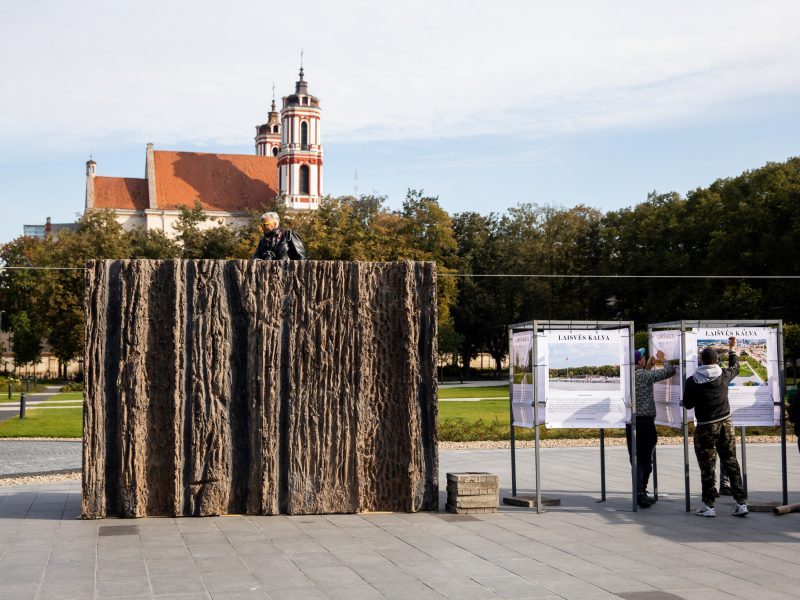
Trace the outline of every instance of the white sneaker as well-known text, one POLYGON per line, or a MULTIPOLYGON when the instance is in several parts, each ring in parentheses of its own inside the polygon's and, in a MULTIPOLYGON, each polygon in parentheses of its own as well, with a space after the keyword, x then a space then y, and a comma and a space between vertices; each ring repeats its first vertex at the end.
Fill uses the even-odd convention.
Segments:
POLYGON ((732 514, 733 516, 744 517, 749 513, 748 506, 744 503, 741 504, 735 503, 735 508, 732 514))
POLYGON ((696 516, 709 517, 716 517, 716 512, 714 506, 708 506, 702 502, 700 509, 699 507, 695 512, 696 516))

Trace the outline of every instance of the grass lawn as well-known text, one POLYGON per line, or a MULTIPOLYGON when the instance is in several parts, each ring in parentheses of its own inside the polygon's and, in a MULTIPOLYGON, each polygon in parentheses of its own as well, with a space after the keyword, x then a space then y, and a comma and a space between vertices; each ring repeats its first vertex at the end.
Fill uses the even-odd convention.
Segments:
POLYGON ((7 403, 18 402, 20 399, 20 393, 14 392, 12 396, 9 400, 6 389, 0 396, 0 403, 7 403))
MULTIPOLYGON (((82 437, 82 425, 83 411, 82 407, 50 409, 42 410, 35 408, 28 407, 26 411, 26 419, 20 420, 17 416, 0 423, 0 438, 13 437, 52 437, 56 438, 77 437, 82 437)), ((51 400, 71 400, 77 402, 83 400, 82 392, 60 393, 39 406, 62 406, 62 404, 51 400)))
MULTIPOLYGON (((69 399, 82 399, 82 392, 71 392, 67 393, 60 393, 56 396, 52 397, 51 400, 56 399, 62 400, 69 399)), ((11 399, 8 399, 7 388, 0 394, 0 403, 19 402, 20 400, 20 393, 14 392, 11 399)), ((35 399, 35 397, 28 396, 28 400, 35 399)), ((44 387, 39 391, 44 391, 44 387)))
MULTIPOLYGON (((510 440, 510 425, 509 402, 507 397, 503 399, 460 402, 443 402, 439 404, 439 440, 446 441, 510 440)), ((540 430, 540 439, 584 438, 597 437, 600 433, 595 429, 547 429, 543 426, 540 430)), ((533 429, 516 428, 516 439, 533 439, 534 435, 533 429)), ((608 437, 624 436, 624 429, 610 429, 605 432, 608 437)))
MULTIPOLYGON (((11 399, 8 398, 8 391, 7 386, 0 386, 0 403, 17 402, 20 400, 20 393, 15 386, 11 399)), ((32 384, 30 393, 37 393, 45 391, 45 387, 40 385, 41 386, 33 386, 32 384)), ((23 386, 23 391, 25 389, 23 386)))
POLYGON ((753 371, 749 368, 747 364, 744 363, 740 363, 739 376, 746 377, 752 377, 753 375, 753 371))
MULTIPOLYGON (((445 441, 507 440, 510 436, 509 417, 508 385, 477 388, 451 388, 440 391, 440 398, 496 397, 496 399, 463 402, 455 401, 439 403, 439 439, 445 441)), ((0 437, 82 437, 82 407, 39 410, 32 408, 27 411, 26 419, 13 418, 0 424, 0 437)), ((598 429, 548 429, 541 427, 540 434, 541 439, 588 438, 598 437, 598 429)), ((51 400, 72 400, 77 403, 83 399, 81 391, 57 394, 51 400)), ((777 428, 753 427, 747 429, 748 435, 777 434, 777 428)), ((516 428, 517 439, 533 439, 533 429, 516 428)), ((682 431, 658 427, 659 436, 681 436, 682 431)), ((624 429, 608 429, 605 434, 609 437, 624 437, 624 429)), ((49 401, 42 406, 60 406, 57 402, 49 401)))
POLYGON ((38 406, 62 406, 65 404, 61 401, 68 400, 73 401, 76 403, 83 401, 83 396, 82 392, 69 392, 65 393, 60 393, 38 406))
MULTIPOLYGON (((15 380, 12 384, 12 396, 15 396, 18 401, 18 393, 23 391, 28 392, 28 384, 23 381, 15 380)), ((8 379, 5 377, 0 377, 0 402, 8 401, 8 379)), ((38 382, 35 386, 31 380, 30 387, 30 393, 45 391, 46 387, 42 382, 38 382)))
POLYGON ((457 398, 491 398, 495 397, 508 399, 508 384, 483 387, 471 387, 439 388, 438 395, 440 399, 457 398))
POLYGON ((26 413, 26 419, 13 418, 0 423, 0 438, 13 437, 31 437, 78 438, 82 437, 82 426, 83 408, 78 407, 74 408, 38 410, 32 409, 26 413))
POLYGON ((746 365, 752 370, 755 371, 758 375, 763 381, 767 381, 768 376, 766 367, 756 360, 751 357, 747 356, 743 358, 745 358, 746 365))

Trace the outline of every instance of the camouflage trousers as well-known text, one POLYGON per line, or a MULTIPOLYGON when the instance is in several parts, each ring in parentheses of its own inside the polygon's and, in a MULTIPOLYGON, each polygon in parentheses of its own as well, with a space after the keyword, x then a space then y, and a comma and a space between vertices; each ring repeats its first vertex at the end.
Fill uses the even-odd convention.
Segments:
POLYGON ((702 501, 708 506, 714 506, 716 491, 716 468, 717 454, 719 453, 721 464, 729 478, 732 494, 737 503, 744 503, 747 499, 743 488, 741 472, 736 456, 735 437, 732 419, 728 418, 722 421, 709 424, 697 425, 694 435, 694 447, 701 476, 702 490, 702 501))

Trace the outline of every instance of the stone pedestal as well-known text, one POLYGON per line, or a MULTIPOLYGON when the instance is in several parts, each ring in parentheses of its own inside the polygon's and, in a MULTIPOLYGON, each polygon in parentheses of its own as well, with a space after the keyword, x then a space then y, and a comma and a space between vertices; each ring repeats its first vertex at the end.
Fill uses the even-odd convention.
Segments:
POLYGON ((478 472, 468 472, 464 473, 447 473, 447 490, 448 496, 446 508, 448 512, 460 514, 484 514, 497 512, 499 492, 499 479, 497 475, 478 472))

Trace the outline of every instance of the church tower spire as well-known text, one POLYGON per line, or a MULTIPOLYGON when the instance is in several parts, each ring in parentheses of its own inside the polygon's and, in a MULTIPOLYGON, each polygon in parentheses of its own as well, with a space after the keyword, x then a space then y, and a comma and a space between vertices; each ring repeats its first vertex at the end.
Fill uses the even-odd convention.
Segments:
POLYGON ((275 96, 275 86, 273 82, 272 91, 272 98, 271 109, 268 114, 267 123, 257 126, 256 130, 255 145, 256 155, 263 156, 277 156, 281 148, 281 125, 279 113, 276 111, 275 96))
POLYGON ((319 99, 308 92, 308 83, 304 77, 303 56, 301 51, 301 62, 298 81, 295 86, 295 93, 282 99, 281 120, 282 138, 280 151, 278 155, 279 175, 279 188, 287 206, 294 209, 316 209, 323 194, 323 148, 321 144, 320 125, 321 112, 319 99))

